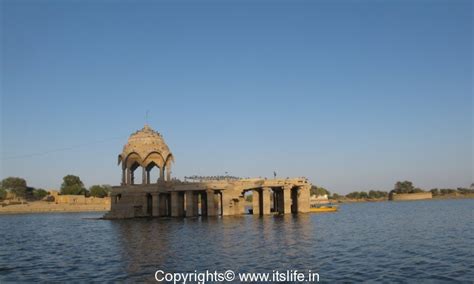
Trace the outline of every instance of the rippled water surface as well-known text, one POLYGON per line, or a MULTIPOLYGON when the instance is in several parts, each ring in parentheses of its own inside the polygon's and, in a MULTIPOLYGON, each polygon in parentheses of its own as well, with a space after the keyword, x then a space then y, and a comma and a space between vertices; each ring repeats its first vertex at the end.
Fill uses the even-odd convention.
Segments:
POLYGON ((339 213, 325 214, 306 214, 295 216, 270 216, 260 217, 248 216, 219 218, 157 219, 143 219, 112 221, 95 219, 103 213, 77 213, 22 215, 0 215, 0 281, 63 281, 67 280, 108 281, 152 281, 157 269, 172 272, 187 272, 211 270, 223 271, 231 269, 237 272, 270 272, 274 270, 310 270, 318 272, 322 281, 408 281, 412 282, 451 281, 473 282, 474 278, 474 200, 447 200, 439 201, 395 202, 343 204, 339 213))

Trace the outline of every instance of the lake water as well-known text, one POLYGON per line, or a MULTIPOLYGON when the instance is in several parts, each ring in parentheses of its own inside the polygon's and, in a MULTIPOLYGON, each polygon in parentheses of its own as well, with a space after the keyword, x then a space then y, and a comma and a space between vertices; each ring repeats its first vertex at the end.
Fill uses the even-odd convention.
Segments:
POLYGON ((211 270, 224 271, 231 269, 237 272, 265 272, 295 270, 319 272, 321 281, 363 281, 408 282, 459 281, 472 283, 474 276, 474 200, 442 200, 434 201, 363 203, 342 205, 339 213, 255 217, 250 215, 238 217, 212 218, 109 220, 97 220, 103 213, 73 213, 0 216, 0 281, 153 281, 155 271, 159 269, 168 272, 189 272, 211 270))

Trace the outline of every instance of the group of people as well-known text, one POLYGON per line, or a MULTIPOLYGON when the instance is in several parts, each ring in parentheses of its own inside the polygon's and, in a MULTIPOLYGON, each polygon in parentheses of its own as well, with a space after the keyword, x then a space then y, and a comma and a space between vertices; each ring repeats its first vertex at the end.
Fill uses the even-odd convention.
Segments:
POLYGON ((192 176, 186 177, 186 176, 184 177, 185 181, 189 180, 194 181, 201 181, 220 180, 239 180, 243 178, 239 177, 226 175, 212 176, 202 176, 194 175, 192 176))

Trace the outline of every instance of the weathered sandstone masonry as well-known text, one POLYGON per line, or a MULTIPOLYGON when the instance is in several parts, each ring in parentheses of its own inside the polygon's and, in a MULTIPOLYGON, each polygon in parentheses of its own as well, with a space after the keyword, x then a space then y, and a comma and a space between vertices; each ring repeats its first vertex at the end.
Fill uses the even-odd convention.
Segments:
POLYGON ((182 217, 229 215, 240 215, 246 213, 244 194, 252 191, 253 199, 252 212, 256 215, 263 215, 275 213, 284 214, 309 212, 309 196, 311 185, 306 179, 299 179, 276 179, 272 180, 256 179, 247 179, 232 181, 212 181, 200 183, 187 183, 167 182, 145 185, 126 185, 113 188, 111 198, 111 210, 105 217, 110 218, 157 217, 163 216, 182 217))
POLYGON ((111 219, 118 218, 151 217, 171 216, 176 217, 212 216, 225 216, 246 214, 245 198, 246 194, 252 193, 253 199, 251 212, 255 215, 300 213, 309 212, 309 201, 311 185, 306 178, 266 179, 257 178, 251 179, 234 179, 208 180, 204 182, 182 182, 178 180, 172 180, 170 171, 174 158, 161 135, 145 125, 143 129, 131 135, 122 153, 119 157, 119 162, 122 166, 122 184, 113 188, 111 194, 111 211, 103 217, 111 219), (150 172, 155 167, 159 168, 159 179, 153 182, 150 177, 150 172), (135 172, 138 168, 142 169, 141 183, 136 183, 135 172))
POLYGON ((389 200, 398 201, 416 200, 431 199, 432 199, 432 193, 430 192, 420 192, 418 193, 414 193, 398 194, 394 193, 390 194, 389 199, 389 200))

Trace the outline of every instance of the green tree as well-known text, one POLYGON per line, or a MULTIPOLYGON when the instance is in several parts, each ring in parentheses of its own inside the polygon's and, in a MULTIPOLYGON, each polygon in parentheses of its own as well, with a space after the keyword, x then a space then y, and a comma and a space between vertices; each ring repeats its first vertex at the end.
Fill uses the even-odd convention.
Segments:
POLYGON ((411 181, 402 181, 404 182, 399 181, 395 184, 395 187, 393 191, 398 194, 405 193, 410 193, 414 192, 415 189, 411 181))
POLYGON ((457 191, 462 194, 470 194, 474 193, 474 189, 462 188, 457 188, 457 191))
POLYGON ((6 190, 2 188, 0 188, 0 200, 4 200, 6 198, 6 194, 7 194, 6 190))
POLYGON ((89 188, 90 195, 94 197, 98 197, 102 198, 108 196, 108 195, 110 191, 110 186, 106 185, 94 185, 89 188))
POLYGON ((343 198, 343 196, 336 193, 333 193, 332 195, 332 199, 338 200, 343 198))
POLYGON ((456 193, 456 190, 454 189, 441 189, 440 192, 441 195, 445 195, 452 194, 456 193))
POLYGON ((46 196, 50 194, 45 190, 40 188, 41 189, 33 189, 32 194, 34 198, 34 199, 39 200, 43 199, 46 196))
POLYGON ((330 192, 326 189, 325 188, 316 186, 312 186, 310 190, 310 195, 314 195, 318 196, 327 195, 328 197, 330 196, 330 192))
POLYGON ((371 189, 368 193, 368 198, 373 199, 379 198, 378 197, 378 195, 376 191, 372 190, 371 189))
POLYGON ((346 195, 347 198, 352 199, 359 199, 360 197, 360 193, 356 191, 354 192, 352 192, 346 195))
POLYGON ((435 189, 431 189, 430 192, 431 192, 433 196, 438 196, 440 193, 438 188, 433 188, 435 189))
POLYGON ((8 190, 13 193, 17 196, 20 197, 25 198, 27 194, 27 184, 25 179, 17 177, 10 177, 6 178, 1 181, 1 185, 0 187, 4 189, 4 190, 8 190))
POLYGON ((371 199, 375 199, 386 198, 388 195, 388 193, 384 191, 380 191, 370 190, 368 194, 368 198, 371 199))
POLYGON ((422 189, 418 188, 414 188, 412 192, 410 193, 417 193, 424 192, 422 189))
POLYGON ((72 175, 68 175, 63 178, 63 184, 62 182, 60 193, 64 195, 85 195, 87 194, 87 190, 85 188, 83 183, 78 176, 72 175))
POLYGON ((370 190, 368 193, 368 198, 371 199, 375 199, 380 198, 379 192, 374 190, 370 190))
POLYGON ((368 196, 367 192, 361 191, 359 194, 359 198, 362 199, 367 199, 368 197, 368 196))

